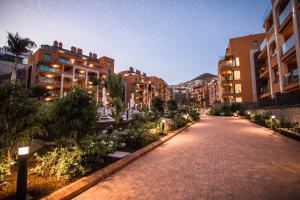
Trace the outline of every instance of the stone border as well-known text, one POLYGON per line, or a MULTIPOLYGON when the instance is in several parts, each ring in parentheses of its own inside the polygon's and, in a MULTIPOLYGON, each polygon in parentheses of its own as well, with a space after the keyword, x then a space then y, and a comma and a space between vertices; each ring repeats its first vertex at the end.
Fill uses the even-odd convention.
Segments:
POLYGON ((171 132, 167 135, 152 143, 140 149, 121 159, 100 170, 97 171, 92 174, 82 178, 58 190, 41 199, 43 200, 64 200, 71 199, 79 195, 79 194, 92 187, 101 181, 113 174, 132 162, 159 146, 178 134, 192 125, 194 123, 191 123, 173 132, 171 132))

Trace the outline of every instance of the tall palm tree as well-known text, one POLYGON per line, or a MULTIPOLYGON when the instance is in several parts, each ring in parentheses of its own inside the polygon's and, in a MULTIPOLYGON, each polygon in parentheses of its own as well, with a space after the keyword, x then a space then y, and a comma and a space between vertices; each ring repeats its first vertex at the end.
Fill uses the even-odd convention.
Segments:
POLYGON ((15 60, 14 65, 12 70, 11 81, 15 82, 17 74, 17 65, 19 58, 19 57, 22 53, 26 53, 30 51, 29 50, 36 47, 36 43, 28 38, 21 38, 17 32, 15 35, 11 33, 8 33, 7 40, 8 45, 11 51, 11 52, 15 54, 15 60))

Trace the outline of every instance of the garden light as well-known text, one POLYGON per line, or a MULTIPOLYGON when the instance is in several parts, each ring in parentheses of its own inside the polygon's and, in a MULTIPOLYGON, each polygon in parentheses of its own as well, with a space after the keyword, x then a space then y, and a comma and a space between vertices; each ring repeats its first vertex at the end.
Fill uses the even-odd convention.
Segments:
POLYGON ((274 119, 277 117, 274 115, 272 115, 271 118, 274 119))
POLYGON ((16 195, 16 199, 24 200, 26 199, 27 187, 27 159, 29 151, 29 147, 20 147, 18 150, 18 160, 17 179, 17 184, 16 195))
POLYGON ((165 122, 167 121, 163 120, 162 121, 162 131, 164 131, 165 127, 165 122))
POLYGON ((251 114, 248 110, 247 114, 250 115, 251 114))

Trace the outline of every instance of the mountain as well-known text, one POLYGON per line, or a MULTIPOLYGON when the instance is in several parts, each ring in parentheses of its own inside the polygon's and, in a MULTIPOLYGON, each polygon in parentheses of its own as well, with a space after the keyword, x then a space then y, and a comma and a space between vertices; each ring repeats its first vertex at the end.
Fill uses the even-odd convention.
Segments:
POLYGON ((208 73, 204 73, 191 80, 192 81, 199 80, 203 80, 204 82, 208 82, 212 80, 212 79, 216 77, 215 75, 208 73))

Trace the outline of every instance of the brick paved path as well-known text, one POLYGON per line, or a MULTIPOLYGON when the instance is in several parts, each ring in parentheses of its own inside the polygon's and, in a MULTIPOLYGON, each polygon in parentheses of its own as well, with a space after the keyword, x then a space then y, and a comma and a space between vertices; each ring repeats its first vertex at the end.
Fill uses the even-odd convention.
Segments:
POLYGON ((210 117, 202 117, 202 122, 194 125, 184 132, 176 136, 161 146, 131 164, 99 184, 80 195, 76 199, 96 200, 149 199, 157 199, 166 200, 185 199, 189 200, 198 199, 222 199, 249 200, 268 199, 273 200, 280 199, 285 200, 300 199, 300 143, 257 126, 247 121, 236 118, 210 117))

